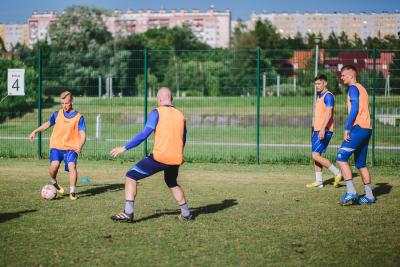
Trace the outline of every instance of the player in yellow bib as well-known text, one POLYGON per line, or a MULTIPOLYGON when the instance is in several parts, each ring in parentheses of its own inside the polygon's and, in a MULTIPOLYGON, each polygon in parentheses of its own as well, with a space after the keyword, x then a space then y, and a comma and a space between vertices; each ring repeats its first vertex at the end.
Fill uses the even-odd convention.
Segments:
POLYGON ((125 207, 124 212, 121 212, 111 217, 112 220, 117 221, 132 222, 134 217, 134 202, 137 192, 137 181, 152 175, 160 171, 164 171, 164 179, 173 196, 179 205, 181 212, 178 218, 181 222, 189 221, 192 217, 187 204, 183 190, 177 183, 178 172, 179 168, 183 163, 184 146, 186 141, 186 128, 184 115, 172 105, 172 95, 170 89, 163 87, 157 93, 158 108, 152 110, 149 115, 145 126, 142 132, 137 135, 124 146, 113 148, 110 153, 114 158, 125 151, 137 146, 150 136, 153 131, 155 132, 154 140, 153 153, 143 159, 137 163, 126 173, 125 186, 125 207))
POLYGON ((78 155, 79 155, 86 141, 86 127, 84 119, 82 115, 73 109, 73 97, 71 93, 67 91, 60 94, 60 101, 63 108, 58 111, 54 112, 49 120, 36 129, 29 135, 29 139, 33 142, 37 133, 44 131, 54 125, 54 128, 50 140, 50 164, 49 171, 51 182, 56 188, 58 193, 63 194, 65 189, 60 185, 58 183, 56 179, 61 160, 65 161, 65 170, 69 172, 70 180, 70 193, 69 197, 72 201, 78 199, 76 192, 76 186, 78 174, 76 169, 78 155))

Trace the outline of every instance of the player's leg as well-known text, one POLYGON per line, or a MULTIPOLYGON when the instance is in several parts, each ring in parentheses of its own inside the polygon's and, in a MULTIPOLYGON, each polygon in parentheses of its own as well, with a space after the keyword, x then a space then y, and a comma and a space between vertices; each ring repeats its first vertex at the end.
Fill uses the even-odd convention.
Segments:
MULTIPOLYGON (((313 151, 312 157, 315 163, 316 162, 321 166, 321 178, 322 176, 322 167, 324 167, 331 171, 334 176, 334 187, 338 187, 341 180, 341 174, 339 170, 326 158, 321 155, 320 153, 314 152, 313 151)), ((317 174, 317 169, 316 172, 317 174)), ((322 177, 321 180, 322 182, 322 177)))
POLYGON ((365 195, 360 198, 358 202, 360 204, 371 204, 376 202, 375 197, 373 194, 370 174, 368 169, 366 163, 368 148, 368 144, 370 137, 370 130, 366 129, 362 129, 364 134, 363 136, 360 135, 360 138, 364 137, 364 141, 361 145, 355 152, 355 164, 358 169, 363 181, 365 189, 365 195))
POLYGON ((137 193, 137 182, 140 180, 150 176, 160 171, 164 170, 169 166, 164 164, 157 162, 153 159, 152 154, 137 163, 126 173, 125 184, 125 204, 124 211, 110 217, 115 221, 129 222, 133 222, 134 214, 134 203, 137 193))
POLYGON ((358 130, 360 129, 357 125, 351 129, 350 134, 350 141, 343 141, 343 142, 338 152, 336 159, 337 163, 341 169, 341 173, 345 180, 346 184, 346 193, 342 197, 338 203, 342 205, 346 205, 358 201, 358 195, 354 186, 352 176, 352 171, 348 163, 348 160, 350 157, 360 145, 364 141, 358 137, 359 133, 358 130))
POLYGON ((65 170, 69 172, 69 176, 70 192, 69 196, 70 200, 77 200, 78 198, 76 190, 76 186, 78 177, 77 167, 77 161, 78 155, 75 151, 69 150, 68 149, 65 153, 64 159, 65 163, 65 170))
POLYGON ((70 162, 68 163, 69 175, 69 179, 70 189, 69 198, 72 200, 77 200, 78 198, 76 188, 77 181, 78 175, 76 164, 72 162, 70 162))
POLYGON ((322 178, 322 167, 329 169, 334 175, 335 182, 333 186, 337 187, 341 179, 340 172, 328 159, 325 158, 320 154, 325 153, 334 132, 326 131, 324 138, 325 139, 319 140, 318 136, 319 132, 315 131, 312 137, 312 158, 314 162, 316 177, 316 182, 307 185, 307 187, 323 187, 322 178))
POLYGON ((318 154, 320 153, 313 152, 312 155, 312 157, 314 161, 315 179, 315 181, 309 184, 306 184, 306 187, 313 188, 311 187, 315 187, 322 188, 323 186, 322 173, 322 169, 323 167, 319 162, 314 159, 315 158, 314 154, 318 154))
POLYGON ((60 163, 63 158, 63 157, 62 153, 59 153, 59 150, 55 149, 51 149, 50 152, 50 160, 49 173, 51 181, 51 182, 54 186, 56 189, 58 193, 62 195, 64 192, 64 188, 60 185, 59 184, 56 177, 57 177, 58 171, 60 164, 60 163))
POLYGON ((177 202, 179 206, 181 211, 181 215, 178 215, 178 219, 183 222, 189 221, 192 217, 186 201, 184 192, 182 188, 178 185, 177 180, 178 175, 179 171, 179 166, 171 166, 171 167, 165 170, 164 173, 164 179, 166 184, 169 188, 171 193, 177 202))

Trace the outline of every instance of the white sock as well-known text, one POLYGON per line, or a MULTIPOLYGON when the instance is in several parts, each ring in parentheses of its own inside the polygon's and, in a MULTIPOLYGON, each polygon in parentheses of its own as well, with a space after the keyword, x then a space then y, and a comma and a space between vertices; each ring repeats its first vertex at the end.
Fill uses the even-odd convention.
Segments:
POLYGON ((57 184, 57 180, 53 178, 51 178, 51 183, 53 184, 57 184))
POLYGON ((333 164, 328 168, 334 175, 340 174, 339 168, 338 170, 333 164))
POLYGON ((70 188, 70 194, 76 193, 76 187, 72 186, 70 188))
POLYGON ((322 172, 315 172, 316 177, 316 181, 318 184, 322 184, 323 183, 322 178, 322 172))

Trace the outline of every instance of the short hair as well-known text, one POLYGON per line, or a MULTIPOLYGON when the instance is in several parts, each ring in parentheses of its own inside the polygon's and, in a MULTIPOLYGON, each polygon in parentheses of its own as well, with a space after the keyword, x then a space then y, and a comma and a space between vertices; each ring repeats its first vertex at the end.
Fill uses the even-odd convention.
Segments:
POLYGON ((355 66, 351 65, 346 65, 342 67, 341 72, 345 70, 351 70, 355 72, 356 74, 357 72, 357 70, 355 66))
POLYGON ((325 80, 323 81, 327 82, 327 78, 326 75, 322 74, 321 74, 317 76, 316 76, 314 80, 314 81, 321 80, 325 80))
POLYGON ((73 99, 72 93, 68 91, 65 91, 61 93, 60 96, 61 99, 64 99, 68 96, 72 97, 70 98, 73 99))

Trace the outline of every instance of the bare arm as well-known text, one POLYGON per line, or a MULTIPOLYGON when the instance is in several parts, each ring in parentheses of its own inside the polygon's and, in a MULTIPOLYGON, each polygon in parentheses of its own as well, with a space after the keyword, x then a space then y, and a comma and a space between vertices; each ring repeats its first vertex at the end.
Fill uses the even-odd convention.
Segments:
POLYGON ((325 117, 322 125, 322 129, 319 131, 319 135, 318 136, 319 140, 320 140, 324 139, 325 135, 325 131, 326 127, 332 116, 333 111, 332 113, 333 108, 331 107, 329 108, 327 108, 326 116, 325 117))
POLYGON ((76 151, 76 153, 80 154, 83 147, 86 141, 86 132, 84 131, 79 131, 80 137, 80 144, 76 151))
POLYGON ((29 136, 30 137, 28 137, 31 142, 33 142, 35 138, 36 134, 36 133, 45 131, 46 130, 51 127, 50 122, 48 121, 44 123, 39 127, 32 132, 29 136))

